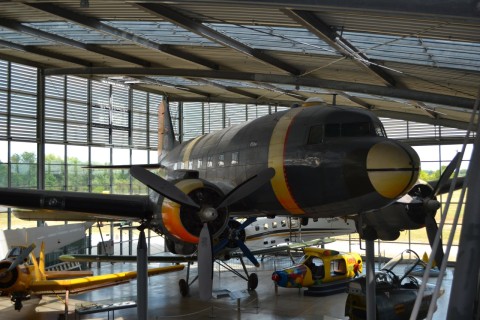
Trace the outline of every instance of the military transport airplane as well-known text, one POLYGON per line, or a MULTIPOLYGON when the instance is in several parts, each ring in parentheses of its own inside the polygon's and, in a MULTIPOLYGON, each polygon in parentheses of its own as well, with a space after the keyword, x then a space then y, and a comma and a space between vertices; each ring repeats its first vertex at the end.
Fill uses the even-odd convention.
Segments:
MULTIPOLYGON (((205 269, 199 279, 211 277, 212 248, 209 244, 211 237, 224 245, 228 245, 231 232, 227 232, 229 217, 292 216, 306 218, 326 218, 352 216, 356 221, 357 229, 362 237, 368 239, 385 238, 390 240, 399 236, 399 231, 411 228, 420 228, 426 224, 434 236, 437 229, 434 218, 438 203, 434 197, 452 173, 444 175, 433 188, 426 184, 417 185, 420 163, 418 155, 410 146, 387 137, 381 121, 370 111, 337 106, 317 105, 307 102, 303 106, 261 117, 255 120, 201 136, 181 144, 175 144, 167 103, 160 110, 164 129, 159 137, 161 156, 159 176, 139 165, 130 167, 130 174, 151 189, 149 196, 97 194, 5 188, 0 188, 0 205, 36 210, 29 216, 38 219, 49 219, 56 210, 66 219, 90 216, 99 219, 135 219, 142 222, 142 226, 166 235, 173 243, 174 253, 191 254, 199 247, 199 266, 205 269)), ((211 285, 203 285, 204 290, 211 290, 211 285)), ((201 296, 210 296, 208 291, 201 296)))
MULTIPOLYGON (((15 310, 20 310, 22 307, 22 301, 29 299, 30 295, 54 294, 65 293, 66 297, 65 303, 68 304, 68 294, 74 294, 115 285, 127 282, 132 279, 136 278, 138 272, 134 271, 93 276, 91 271, 45 271, 45 253, 44 244, 42 243, 38 262, 32 252, 35 247, 33 244, 28 247, 13 247, 7 255, 4 260, 0 261, 0 292, 4 295, 8 295, 11 299, 15 306, 15 310)), ((151 276, 169 272, 182 270, 184 265, 175 265, 173 266, 153 268, 148 270, 148 275, 151 276)))

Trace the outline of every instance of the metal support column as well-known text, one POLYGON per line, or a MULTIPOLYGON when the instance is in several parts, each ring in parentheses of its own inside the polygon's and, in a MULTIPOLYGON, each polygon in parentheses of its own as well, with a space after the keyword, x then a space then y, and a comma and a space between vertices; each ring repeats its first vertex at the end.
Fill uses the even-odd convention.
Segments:
POLYGON ((366 279, 367 285, 366 289, 367 305, 367 319, 372 320, 376 320, 376 289, 375 278, 374 245, 374 240, 366 240, 366 279))
POLYGON ((148 312, 148 288, 147 251, 147 246, 145 236, 145 231, 142 229, 140 232, 139 239, 137 247, 137 320, 146 320, 148 312))

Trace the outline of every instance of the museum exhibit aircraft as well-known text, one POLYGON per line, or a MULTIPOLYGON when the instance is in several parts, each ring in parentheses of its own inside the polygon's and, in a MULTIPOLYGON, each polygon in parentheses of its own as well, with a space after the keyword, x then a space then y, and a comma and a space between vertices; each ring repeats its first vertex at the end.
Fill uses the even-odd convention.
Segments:
POLYGON ((86 230, 93 224, 90 222, 85 222, 83 223, 74 223, 58 225, 44 225, 37 227, 12 229, 8 230, 0 230, 0 257, 5 257, 12 247, 22 245, 27 246, 33 243, 37 246, 34 252, 38 257, 41 242, 45 243, 46 253, 53 252, 61 248, 79 240, 84 239, 86 230))
MULTIPOLYGON (((66 294, 65 304, 68 305, 68 294, 75 294, 124 283, 137 277, 137 271, 125 272, 93 276, 91 271, 45 271, 45 261, 44 244, 42 243, 38 262, 32 252, 35 247, 33 244, 28 247, 13 247, 7 255, 4 260, 0 261, 0 292, 4 295, 8 295, 14 303, 15 310, 20 310, 22 307, 22 301, 27 300, 33 295, 62 294, 66 294)), ((185 267, 182 265, 174 265, 165 267, 152 268, 148 270, 148 275, 151 276, 181 270, 185 267)))
POLYGON ((304 248, 304 255, 299 263, 287 268, 275 271, 272 275, 272 279, 276 286, 288 288, 301 288, 306 287, 305 295, 323 295, 344 292, 349 281, 359 275, 362 271, 363 266, 361 256, 357 253, 342 253, 334 250, 318 248, 304 248))
MULTIPOLYGON (((324 245, 333 242, 335 239, 318 236, 349 234, 356 231, 352 228, 352 224, 340 219, 315 219, 303 233, 300 219, 296 218, 277 217, 272 219, 266 218, 258 218, 244 229, 237 227, 242 224, 237 220, 229 222, 229 232, 234 232, 234 235, 229 235, 230 243, 225 246, 214 246, 214 258, 217 263, 234 274, 247 281, 247 290, 255 290, 258 284, 258 277, 256 273, 250 272, 244 262, 244 253, 238 248, 245 242, 249 249, 250 258, 258 267, 258 261, 254 256, 261 255, 271 255, 285 252, 289 254, 293 251, 299 251, 307 247, 324 245), (244 274, 229 265, 229 259, 238 259, 242 266, 244 274)), ((190 286, 198 279, 198 275, 190 279, 191 264, 197 262, 198 258, 197 254, 185 255, 166 253, 164 254, 152 255, 148 257, 148 262, 173 263, 182 263, 187 262, 187 268, 186 279, 179 280, 179 287, 181 295, 186 297, 190 291, 190 286)), ((112 255, 67 254, 59 257, 62 262, 137 262, 137 255, 112 255)))
MULTIPOLYGON (((355 219, 357 229, 362 238, 369 240, 378 238, 392 240, 403 230, 427 226, 428 234, 436 234, 438 228, 433 217, 440 204, 434 199, 455 167, 451 164, 434 187, 417 181, 421 162, 415 150, 404 143, 388 138, 378 117, 369 111, 338 106, 332 106, 317 102, 307 102, 300 107, 296 107, 198 137, 180 145, 175 142, 167 103, 160 110, 164 124, 159 139, 160 162, 159 176, 139 165, 132 165, 129 173, 151 189, 149 196, 100 194, 0 188, 0 205, 34 210, 21 217, 50 220, 59 211, 63 220, 90 217, 97 219, 130 219, 141 221, 143 228, 149 228, 169 238, 174 244, 174 253, 190 254, 199 249, 199 280, 211 282, 212 268, 212 238, 225 247, 229 242, 227 228, 230 217, 291 216, 306 218, 350 217, 355 219)), ((202 297, 211 297, 211 284, 200 285, 202 297)), ((241 249, 249 256, 247 246, 241 245, 241 249)))

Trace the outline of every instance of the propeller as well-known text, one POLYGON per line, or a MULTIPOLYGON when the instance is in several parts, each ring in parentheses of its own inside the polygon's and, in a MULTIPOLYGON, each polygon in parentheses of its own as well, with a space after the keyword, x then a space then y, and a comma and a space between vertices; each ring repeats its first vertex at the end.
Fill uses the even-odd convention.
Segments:
POLYGON ((23 263, 28 257, 30 253, 34 250, 36 246, 32 243, 31 245, 23 250, 22 251, 15 259, 10 266, 6 271, 7 272, 9 272, 16 268, 19 264, 23 263))
MULTIPOLYGON (((208 222, 215 220, 217 216, 217 210, 228 206, 245 198, 270 181, 275 174, 274 168, 267 168, 243 182, 227 194, 223 198, 219 205, 213 207, 208 204, 199 205, 172 183, 151 172, 140 166, 132 166, 130 170, 132 176, 158 193, 171 200, 180 204, 198 209, 198 214, 203 224, 199 239, 198 256, 200 294, 202 299, 210 299, 212 290, 211 280, 213 272, 213 251, 211 243, 211 233, 208 228, 208 222)), ((247 247, 241 242, 238 246, 256 266, 258 262, 247 247)))
MULTIPOLYGON (((457 153, 457 154, 445 169, 440 178, 433 188, 416 188, 410 192, 410 196, 414 196, 409 204, 415 206, 421 205, 424 216, 424 221, 430 245, 432 247, 437 233, 439 229, 435 218, 436 211, 440 208, 440 203, 436 198, 436 197, 449 181, 451 176, 461 159, 461 154, 457 153)), ((444 256, 442 240, 440 236, 440 241, 433 258, 437 265, 441 265, 444 256)))
POLYGON ((196 203, 189 197, 183 192, 171 183, 141 166, 132 166, 130 169, 130 174, 135 178, 153 190, 167 198, 171 200, 180 204, 192 207, 199 209, 201 207, 196 203))
POLYGON ((241 249, 244 255, 257 267, 259 266, 258 260, 255 257, 251 252, 249 248, 244 244, 244 234, 242 237, 242 233, 247 226, 256 221, 256 217, 250 217, 245 220, 242 224, 238 225, 239 223, 238 221, 234 221, 237 225, 232 225, 228 231, 228 235, 223 238, 213 249, 214 254, 217 254, 227 246, 237 247, 241 249))
POLYGON ((198 270, 199 292, 201 300, 206 301, 210 299, 212 295, 213 269, 212 243, 211 241, 210 232, 208 229, 208 224, 204 223, 200 234, 198 248, 198 270))

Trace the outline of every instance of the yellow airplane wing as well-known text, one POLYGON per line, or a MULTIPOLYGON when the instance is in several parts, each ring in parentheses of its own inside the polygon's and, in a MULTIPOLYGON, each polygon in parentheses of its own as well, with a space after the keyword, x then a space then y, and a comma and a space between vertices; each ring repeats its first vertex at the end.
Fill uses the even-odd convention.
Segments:
MULTIPOLYGON (((29 289, 32 293, 39 294, 63 293, 67 291, 73 294, 92 290, 104 287, 112 286, 127 282, 137 277, 137 271, 131 271, 129 272, 125 272, 78 278, 74 279, 44 280, 33 281, 30 286, 29 289)), ((151 276, 175 271, 179 271, 183 269, 185 265, 173 265, 173 266, 154 268, 148 270, 148 276, 151 276)))

